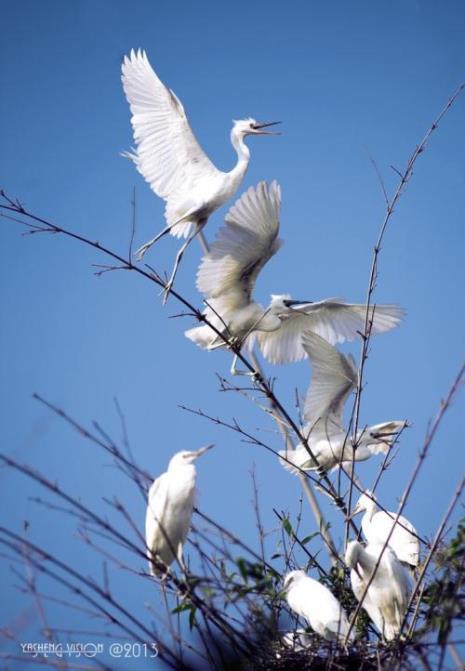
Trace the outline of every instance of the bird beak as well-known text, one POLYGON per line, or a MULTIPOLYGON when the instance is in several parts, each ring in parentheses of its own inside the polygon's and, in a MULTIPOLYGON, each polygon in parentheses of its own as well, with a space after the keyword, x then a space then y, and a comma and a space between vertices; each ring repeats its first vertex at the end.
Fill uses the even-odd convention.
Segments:
POLYGON ((215 446, 213 445, 215 444, 210 444, 206 446, 205 446, 194 452, 194 458, 196 459, 201 456, 215 446))
POLYGON ((280 121, 277 121, 273 122, 257 122, 254 127, 254 134, 274 135, 278 135, 282 134, 280 132, 266 131, 265 131, 261 129, 265 128, 282 123, 280 121))
POLYGON ((313 304, 313 301, 306 301, 296 300, 286 299, 282 301, 286 308, 287 307, 292 308, 295 306, 305 306, 313 304))

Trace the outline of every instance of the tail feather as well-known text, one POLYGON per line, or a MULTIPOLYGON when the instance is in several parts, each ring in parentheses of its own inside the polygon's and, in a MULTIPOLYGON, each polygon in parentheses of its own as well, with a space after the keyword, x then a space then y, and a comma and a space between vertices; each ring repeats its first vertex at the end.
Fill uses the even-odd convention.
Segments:
POLYGON ((185 331, 184 335, 201 348, 206 349, 211 349, 214 344, 216 340, 216 335, 214 331, 207 325, 201 325, 203 326, 194 327, 185 331))
POLYGON ((284 449, 278 452, 280 463, 286 470, 295 475, 299 475, 299 468, 294 467, 296 466, 301 467, 296 458, 296 454, 297 450, 288 450, 287 453, 284 449))

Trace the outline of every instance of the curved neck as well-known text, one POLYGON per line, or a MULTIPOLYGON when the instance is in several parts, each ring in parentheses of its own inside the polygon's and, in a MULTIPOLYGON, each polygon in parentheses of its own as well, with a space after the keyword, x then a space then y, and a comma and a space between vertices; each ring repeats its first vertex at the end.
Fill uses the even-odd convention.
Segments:
POLYGON ((365 572, 372 572, 375 568, 377 563, 377 559, 373 557, 360 545, 357 549, 356 561, 361 567, 365 572))
POLYGON ((377 505, 375 501, 371 500, 370 500, 366 507, 366 515, 368 520, 371 521, 374 515, 377 510, 377 505))
POLYGON ((234 127, 231 133, 231 142, 237 154, 238 160, 236 166, 228 173, 232 176, 233 180, 241 181, 247 169, 250 158, 250 151, 244 141, 244 138, 242 134, 236 134, 234 127))

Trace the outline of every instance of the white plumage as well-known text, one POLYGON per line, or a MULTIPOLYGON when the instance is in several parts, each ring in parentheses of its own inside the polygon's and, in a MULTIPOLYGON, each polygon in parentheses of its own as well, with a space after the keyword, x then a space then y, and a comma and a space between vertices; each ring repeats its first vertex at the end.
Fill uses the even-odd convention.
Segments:
POLYGON ((155 193, 166 201, 165 217, 168 225, 162 232, 139 249, 138 254, 141 259, 153 243, 168 232, 177 237, 188 237, 178 254, 170 282, 172 282, 183 253, 190 242, 206 223, 211 213, 233 196, 241 182, 248 167, 250 152, 244 142, 246 135, 273 134, 262 129, 277 122, 261 123, 251 118, 235 122, 231 132, 231 141, 238 156, 237 165, 228 173, 218 170, 206 155, 198 143, 191 129, 182 104, 178 97, 162 83, 152 68, 144 51, 133 51, 125 57, 122 66, 122 79, 123 87, 132 115, 131 120, 136 148, 134 152, 125 154, 132 159, 139 171, 155 193))
MULTIPOLYGON (((365 511, 362 521, 362 531, 369 544, 385 543, 397 517, 397 513, 388 511, 377 510, 376 500, 371 491, 367 490, 361 496, 353 510, 352 515, 365 511)), ((414 568, 419 564, 420 544, 415 527, 404 516, 400 516, 389 539, 388 545, 395 553, 400 561, 414 568)))
MULTIPOLYGON (((264 356, 272 363, 287 363, 305 358, 307 354, 301 343, 302 333, 307 330, 315 332, 333 344, 354 339, 364 332, 366 309, 365 305, 347 304, 332 298, 315 303, 294 301, 286 294, 274 296, 266 309, 254 301, 252 295, 259 272, 282 244, 278 238, 281 195, 279 186, 275 181, 270 185, 262 182, 243 194, 230 210, 208 254, 204 256, 197 272, 197 288, 204 294, 208 305, 204 315, 227 339, 234 338, 250 349, 257 342, 264 356)), ((398 325, 404 313, 398 306, 376 306, 369 309, 373 335, 389 330, 398 325)), ((224 343, 207 324, 187 330, 185 335, 204 349, 214 349, 224 343)))
POLYGON ((146 541, 150 572, 154 576, 161 570, 158 561, 168 567, 176 557, 182 565, 182 548, 189 530, 194 504, 195 492, 196 469, 193 462, 213 446, 209 445, 196 451, 182 451, 175 454, 170 460, 167 471, 157 478, 150 487, 148 494, 148 502, 146 516, 146 541))
POLYGON ((346 613, 339 602, 329 589, 314 579, 308 576, 300 569, 287 574, 284 579, 284 589, 287 601, 292 610, 299 616, 304 618, 315 632, 329 641, 344 641, 348 633, 349 625, 346 613))
MULTIPOLYGON (((277 331, 257 334, 257 341, 263 355, 269 362, 276 364, 285 364, 302 360, 308 355, 302 344, 302 333, 309 331, 315 333, 334 345, 346 341, 354 340, 365 333, 366 305, 345 303, 342 299, 330 298, 315 302, 293 300, 289 294, 273 295, 269 308, 270 314, 276 315, 281 320, 281 328, 277 331)), ((405 315, 405 311, 397 305, 371 305, 368 311, 368 325, 371 321, 371 335, 377 335, 397 327, 405 315)))
POLYGON ((363 601, 362 606, 385 639, 389 641, 393 639, 398 635, 407 610, 410 590, 408 578, 403 567, 392 550, 388 546, 383 550, 383 544, 370 544, 365 548, 356 541, 352 541, 348 544, 345 559, 347 566, 352 569, 350 575, 352 590, 359 602, 373 573, 373 578, 363 601), (382 556, 378 567, 374 573, 377 562, 382 551, 382 556))
POLYGON ((358 375, 352 355, 346 356, 321 337, 311 332, 306 332, 302 337, 302 346, 312 364, 312 377, 305 401, 303 414, 305 422, 303 433, 307 440, 309 448, 318 461, 318 467, 314 462, 305 446, 301 444, 294 451, 281 451, 280 456, 285 458, 280 461, 284 467, 294 473, 300 472, 293 465, 305 470, 313 470, 319 468, 325 471, 335 467, 344 462, 363 461, 378 453, 386 453, 398 433, 404 426, 406 422, 392 421, 371 426, 358 432, 355 450, 352 438, 348 436, 343 424, 343 409, 349 394, 358 384, 358 375))
MULTIPOLYGON (((205 312, 208 319, 227 339, 234 338, 244 341, 250 333, 256 329, 276 329, 280 327, 280 319, 267 313, 265 309, 253 300, 252 293, 258 274, 267 262, 280 248, 281 242, 278 238, 281 195, 279 185, 275 182, 269 185, 262 181, 254 188, 249 188, 229 211, 226 217, 226 226, 221 229, 209 252, 203 259, 198 270, 197 281, 197 288, 206 295, 208 306, 205 312)), ((220 346, 224 343, 207 324, 187 330, 184 334, 201 347, 209 349, 220 346)))

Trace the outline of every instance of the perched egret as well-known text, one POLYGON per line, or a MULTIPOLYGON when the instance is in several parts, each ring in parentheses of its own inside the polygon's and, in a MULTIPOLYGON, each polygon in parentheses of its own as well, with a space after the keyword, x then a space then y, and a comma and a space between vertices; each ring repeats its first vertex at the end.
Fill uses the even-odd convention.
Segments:
MULTIPOLYGON (((287 295, 273 296, 270 305, 265 309, 253 300, 252 293, 259 273, 267 262, 278 250, 282 244, 278 237, 279 232, 280 188, 275 181, 270 185, 263 182, 244 193, 228 212, 225 220, 226 226, 221 229, 208 254, 202 259, 197 276, 197 287, 205 296, 208 306, 204 313, 207 319, 229 341, 233 340, 250 349, 257 340, 263 354, 271 363, 287 363, 305 358, 306 354, 301 343, 302 333, 307 330, 315 332, 333 344, 354 339, 365 330, 366 306, 349 304, 333 299, 328 299, 314 303, 293 301, 287 295)), ((397 306, 372 306, 369 311, 373 334, 389 330, 398 325, 405 313, 397 306)), ((185 335, 202 348, 211 350, 224 345, 224 341, 207 324, 187 330, 185 335)), ((234 361, 232 372, 236 372, 234 361)))
POLYGON ((407 610, 410 590, 407 574, 393 551, 389 547, 383 548, 384 544, 370 544, 365 548, 355 540, 348 543, 345 560, 348 567, 352 569, 350 575, 352 589, 356 598, 360 601, 371 578, 368 590, 363 600, 362 606, 385 639, 389 641, 393 639, 398 635, 407 610), (381 551, 382 556, 378 567, 374 573, 381 551))
POLYGON ((318 467, 304 445, 298 445, 294 451, 280 451, 282 465, 291 472, 298 473, 294 466, 304 470, 313 470, 319 469, 326 471, 345 462, 368 460, 372 455, 387 452, 401 429, 405 426, 405 422, 392 421, 374 425, 358 431, 356 440, 349 436, 343 425, 343 409, 349 394, 358 384, 358 374, 352 355, 346 356, 321 337, 311 332, 305 332, 302 337, 302 346, 312 364, 312 377, 305 401, 303 417, 306 423, 303 429, 309 448, 318 461, 318 467))
POLYGON ((248 135, 269 135, 276 134, 264 129, 279 122, 259 122, 251 118, 234 122, 231 134, 231 142, 239 157, 236 166, 228 173, 218 170, 208 158, 198 143, 191 129, 182 104, 175 94, 162 83, 152 68, 144 51, 133 51, 125 57, 122 66, 122 80, 124 92, 129 103, 132 115, 131 119, 136 147, 133 153, 126 154, 134 161, 136 167, 155 193, 166 201, 165 215, 167 227, 138 250, 139 259, 161 237, 167 233, 187 239, 178 252, 168 287, 172 284, 184 251, 205 224, 212 213, 235 194, 246 172, 251 154, 243 139, 248 135))
MULTIPOLYGON (((361 496, 353 510, 352 515, 365 511, 361 524, 364 536, 369 544, 385 543, 397 517, 397 513, 378 510, 375 496, 367 489, 361 496)), ((416 530, 412 524, 403 516, 399 516, 397 522, 388 542, 389 547, 394 551, 400 561, 414 568, 418 567, 420 548, 420 544, 416 530)))
POLYGON ((148 503, 146 515, 146 536, 147 554, 149 561, 150 573, 155 576, 160 570, 157 561, 168 567, 176 557, 182 566, 182 547, 189 529, 194 505, 195 491, 196 469, 193 462, 214 445, 209 445, 196 451, 181 451, 175 454, 170 460, 167 471, 157 478, 150 487, 148 494, 148 503))
POLYGON ((299 616, 305 618, 313 630, 328 641, 342 641, 346 638, 349 627, 347 616, 341 605, 328 588, 309 576, 303 570, 296 570, 288 573, 284 579, 284 589, 287 601, 292 610, 299 616))

